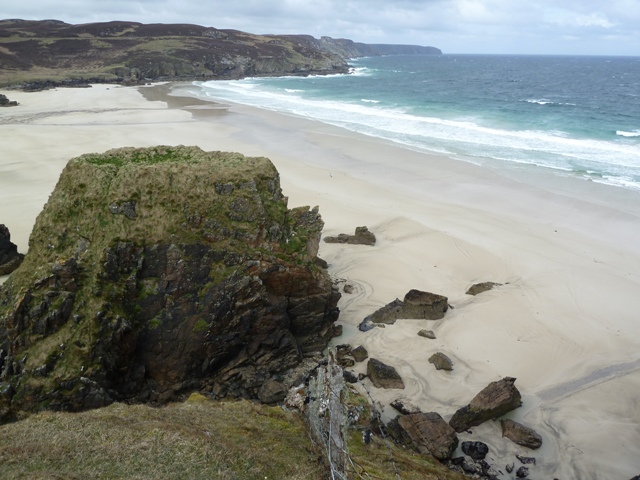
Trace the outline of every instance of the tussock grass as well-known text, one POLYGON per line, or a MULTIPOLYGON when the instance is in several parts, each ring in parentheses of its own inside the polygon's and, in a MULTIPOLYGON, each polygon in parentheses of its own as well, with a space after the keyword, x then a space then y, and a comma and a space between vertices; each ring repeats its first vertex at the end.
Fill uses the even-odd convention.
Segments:
POLYGON ((299 418, 276 407, 270 407, 246 401, 213 402, 194 394, 189 401, 157 408, 141 405, 114 404, 105 408, 79 413, 42 412, 16 423, 0 426, 0 462, 3 479, 219 479, 223 480, 250 479, 323 479, 326 475, 314 446, 309 439, 305 426, 299 418))

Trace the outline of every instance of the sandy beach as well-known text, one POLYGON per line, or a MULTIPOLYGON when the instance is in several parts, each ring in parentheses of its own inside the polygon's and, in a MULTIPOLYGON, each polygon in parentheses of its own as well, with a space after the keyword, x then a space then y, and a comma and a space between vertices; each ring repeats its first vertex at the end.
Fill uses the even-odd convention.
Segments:
MULTIPOLYGON (((502 469, 515 453, 538 458, 534 478, 585 479, 628 479, 640 473, 640 401, 640 193, 572 177, 561 177, 526 166, 500 170, 415 151, 324 124, 239 105, 222 105, 187 97, 190 86, 165 86, 129 87, 98 85, 85 89, 61 89, 32 93, 0 91, 21 105, 0 110, 0 136, 4 148, 0 160, 0 223, 7 225, 21 253, 27 251, 30 231, 67 161, 76 156, 123 146, 196 145, 205 150, 237 151, 249 156, 268 156, 277 167, 290 206, 318 205, 325 223, 324 235, 353 232, 356 226, 366 225, 377 237, 376 247, 321 243, 320 254, 330 265, 329 272, 339 284, 351 283, 354 293, 344 293, 340 302, 343 335, 334 342, 366 346, 370 355, 396 367, 406 383, 405 390, 370 390, 375 400, 386 406, 400 395, 426 411, 438 411, 446 420, 491 381, 514 376, 525 403, 508 417, 534 428, 543 436, 543 448, 533 452, 501 438, 499 422, 488 422, 459 438, 485 441, 491 449, 486 460, 502 469), (356 328, 365 316, 413 288, 446 295, 452 307, 441 321, 403 320, 363 333, 356 328), (455 362, 452 372, 437 371, 426 359, 439 350, 455 362), (489 281, 503 285, 474 297, 464 294, 471 284, 489 281), (435 341, 418 336, 416 332, 424 328, 435 331, 435 341)), ((365 372, 365 362, 356 366, 356 372, 365 372)), ((394 416, 393 408, 385 407, 385 415, 394 416)))

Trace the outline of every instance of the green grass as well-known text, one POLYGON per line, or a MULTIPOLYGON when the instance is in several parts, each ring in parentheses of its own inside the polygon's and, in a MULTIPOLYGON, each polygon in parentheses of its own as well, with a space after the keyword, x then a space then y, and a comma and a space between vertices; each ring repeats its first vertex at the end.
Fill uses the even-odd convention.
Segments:
POLYGON ((298 417, 277 407, 270 407, 246 401, 228 402, 213 402, 196 393, 189 401, 160 408, 138 405, 114 404, 108 407, 81 413, 63 413, 43 412, 16 423, 0 426, 0 461, 3 479, 191 479, 324 479, 325 472, 314 446, 309 439, 304 425, 298 417))

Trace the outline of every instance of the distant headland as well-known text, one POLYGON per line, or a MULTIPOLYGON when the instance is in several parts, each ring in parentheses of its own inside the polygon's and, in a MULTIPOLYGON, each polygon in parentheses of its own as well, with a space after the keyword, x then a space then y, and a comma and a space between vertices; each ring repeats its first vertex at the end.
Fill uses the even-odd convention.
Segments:
POLYGON ((0 56, 0 86, 15 86, 27 90, 37 90, 58 86, 82 86, 91 83, 113 83, 136 84, 154 81, 233 79, 255 76, 274 76, 348 73, 348 59, 356 57, 407 54, 437 55, 443 53, 436 47, 411 45, 365 44, 346 39, 335 39, 324 36, 318 39, 308 35, 259 35, 239 31, 186 24, 145 24, 134 22, 118 21, 73 25, 57 20, 33 20, 8 19, 0 21, 0 36, 3 40, 0 56))

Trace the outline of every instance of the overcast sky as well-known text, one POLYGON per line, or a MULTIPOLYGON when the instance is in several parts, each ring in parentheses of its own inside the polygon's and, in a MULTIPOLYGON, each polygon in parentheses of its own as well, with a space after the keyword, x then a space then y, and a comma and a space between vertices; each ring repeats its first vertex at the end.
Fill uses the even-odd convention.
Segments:
POLYGON ((368 43, 404 43, 437 46, 445 53, 483 53, 640 55, 640 0, 314 0, 21 0, 0 0, 0 18, 57 19, 70 23, 83 23, 116 20, 127 20, 148 23, 192 23, 219 28, 231 28, 254 33, 305 33, 318 37, 325 35, 368 43))

